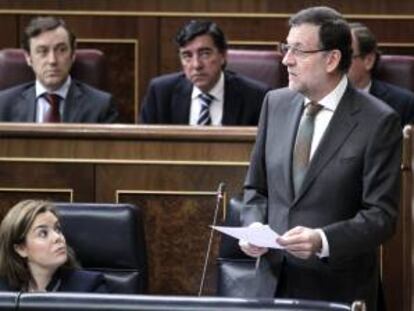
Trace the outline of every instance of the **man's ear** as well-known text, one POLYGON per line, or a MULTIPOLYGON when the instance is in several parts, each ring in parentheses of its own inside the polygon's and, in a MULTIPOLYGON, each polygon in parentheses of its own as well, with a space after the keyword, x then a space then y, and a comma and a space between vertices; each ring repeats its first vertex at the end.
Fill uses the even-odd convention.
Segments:
POLYGON ((227 58, 228 54, 226 49, 225 51, 221 52, 223 59, 222 68, 226 63, 227 65, 227 58))
POLYGON ((26 62, 28 66, 32 67, 32 64, 31 57, 27 51, 25 50, 24 49, 24 54, 26 62))
POLYGON ((341 60, 342 55, 340 51, 338 50, 333 50, 328 52, 329 54, 326 61, 326 71, 329 73, 331 73, 337 69, 341 60))
POLYGON ((72 56, 72 65, 75 61, 76 57, 76 44, 74 48, 73 47, 72 56))
POLYGON ((376 55, 376 53, 370 53, 366 55, 363 58, 364 65, 367 71, 371 71, 375 63, 376 55))
POLYGON ((19 256, 23 258, 27 258, 28 256, 26 248, 26 245, 23 243, 19 244, 14 244, 14 249, 19 256))

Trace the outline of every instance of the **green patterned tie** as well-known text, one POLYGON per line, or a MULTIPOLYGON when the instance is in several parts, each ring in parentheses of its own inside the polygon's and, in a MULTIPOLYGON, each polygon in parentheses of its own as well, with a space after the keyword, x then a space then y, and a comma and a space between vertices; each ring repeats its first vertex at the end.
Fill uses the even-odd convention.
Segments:
POLYGON ((296 138, 295 146, 293 154, 293 165, 292 167, 294 192, 296 196, 297 195, 301 186, 308 168, 310 160, 310 155, 312 139, 314 131, 315 117, 318 113, 323 107, 323 106, 317 103, 311 102, 306 106, 304 113, 301 118, 296 138))

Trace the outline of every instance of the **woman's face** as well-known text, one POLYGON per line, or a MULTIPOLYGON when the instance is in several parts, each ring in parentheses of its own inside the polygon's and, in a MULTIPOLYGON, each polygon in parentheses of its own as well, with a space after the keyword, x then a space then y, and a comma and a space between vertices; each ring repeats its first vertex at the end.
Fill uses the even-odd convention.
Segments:
POLYGON ((57 217, 51 212, 47 211, 38 215, 35 219, 27 234, 25 241, 19 245, 15 245, 16 252, 22 257, 27 259, 28 265, 31 272, 35 273, 44 271, 52 273, 63 264, 67 261, 67 248, 65 239, 61 231, 57 217))

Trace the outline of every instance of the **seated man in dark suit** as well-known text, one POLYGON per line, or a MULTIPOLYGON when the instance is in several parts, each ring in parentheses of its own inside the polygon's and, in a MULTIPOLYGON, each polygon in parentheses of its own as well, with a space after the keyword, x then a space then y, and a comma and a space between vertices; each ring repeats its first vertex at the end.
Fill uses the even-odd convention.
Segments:
POLYGON ((269 88, 260 82, 248 78, 225 70, 227 51, 227 43, 222 31, 215 23, 207 21, 191 21, 180 30, 176 37, 176 42, 179 47, 179 55, 184 72, 163 75, 152 80, 143 103, 140 119, 142 123, 155 124, 225 125, 248 125, 253 126, 257 125, 263 99, 269 88))
POLYGON ((414 94, 408 90, 399 87, 373 78, 371 73, 375 72, 376 66, 379 60, 380 55, 377 49, 377 43, 375 38, 371 31, 364 25, 360 23, 350 23, 353 41, 352 45, 353 51, 353 58, 351 66, 348 73, 348 77, 354 86, 369 93, 385 102, 395 110, 400 116, 402 126, 413 122, 414 118, 414 94))
POLYGON ((75 58, 76 37, 66 25, 63 20, 53 17, 38 17, 31 20, 24 33, 22 43, 25 53, 27 63, 34 71, 36 81, 15 86, 0 92, 0 122, 64 122, 87 123, 111 123, 117 119, 118 114, 111 95, 80 82, 72 79, 69 73, 75 58))

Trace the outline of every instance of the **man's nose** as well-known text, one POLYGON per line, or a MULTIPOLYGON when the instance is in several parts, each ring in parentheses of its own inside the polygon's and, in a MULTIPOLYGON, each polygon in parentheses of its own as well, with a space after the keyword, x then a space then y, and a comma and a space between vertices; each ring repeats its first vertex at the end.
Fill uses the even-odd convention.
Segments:
POLYGON ((48 62, 52 63, 56 62, 56 55, 54 51, 50 51, 47 56, 47 58, 48 62))
POLYGON ((290 48, 284 55, 282 60, 282 64, 286 66, 291 65, 292 65, 294 61, 294 56, 293 58, 290 48))
POLYGON ((192 67, 197 68, 203 67, 201 66, 203 65, 202 61, 198 55, 194 55, 191 61, 191 63, 192 67))

